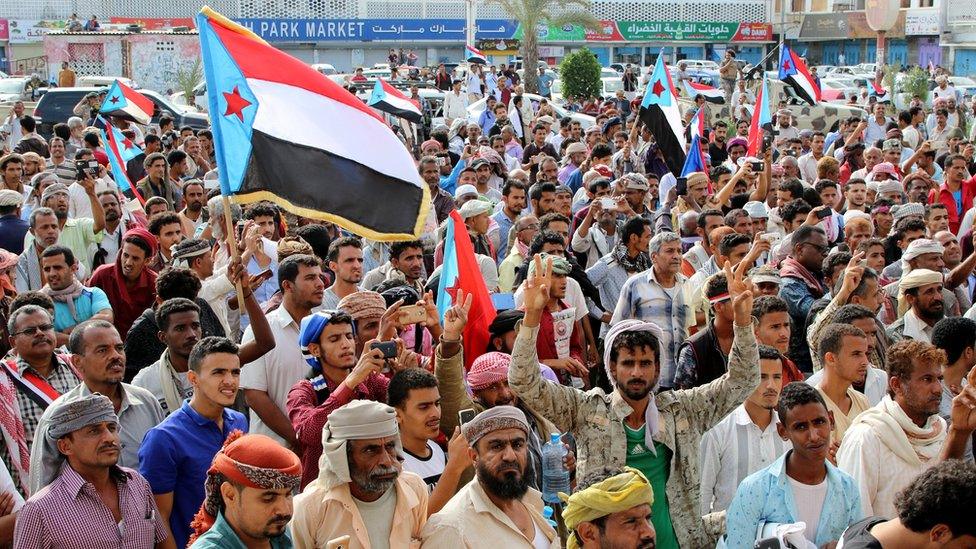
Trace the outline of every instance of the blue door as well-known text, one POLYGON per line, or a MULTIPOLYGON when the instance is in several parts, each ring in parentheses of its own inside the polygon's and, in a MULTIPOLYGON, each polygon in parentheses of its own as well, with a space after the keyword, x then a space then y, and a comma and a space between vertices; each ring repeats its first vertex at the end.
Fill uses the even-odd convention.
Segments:
POLYGON ((877 52, 877 45, 875 40, 868 40, 866 46, 866 50, 865 54, 864 63, 872 63, 876 62, 877 52))
POLYGON ((953 73, 957 75, 976 76, 976 50, 966 49, 957 49, 955 52, 953 73))
POLYGON ((763 47, 743 47, 738 50, 737 58, 753 65, 759 62, 763 56, 763 47))
POLYGON ((836 42, 827 42, 823 44, 822 64, 829 65, 836 65, 838 62, 838 55, 841 50, 841 44, 836 42))
POLYGON ((609 66, 611 62, 609 54, 609 49, 605 47, 591 47, 590 50, 596 57, 602 67, 609 66))
POLYGON ((704 47, 678 47, 678 55, 679 59, 704 59, 704 47))
POLYGON ((845 65, 855 65, 861 63, 861 41, 856 41, 843 42, 843 52, 845 56, 845 65))
POLYGON ((888 64, 894 65, 898 64, 904 67, 908 64, 908 46, 906 41, 901 39, 894 40, 889 40, 887 46, 888 50, 887 55, 887 60, 888 64))

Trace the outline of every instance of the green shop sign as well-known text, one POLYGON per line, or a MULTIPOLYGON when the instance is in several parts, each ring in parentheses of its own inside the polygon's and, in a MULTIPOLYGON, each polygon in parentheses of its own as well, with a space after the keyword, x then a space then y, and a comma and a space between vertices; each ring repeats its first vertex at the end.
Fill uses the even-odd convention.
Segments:
POLYGON ((626 41, 695 41, 724 42, 731 41, 739 29, 739 22, 674 22, 652 21, 618 21, 617 25, 620 33, 626 41))

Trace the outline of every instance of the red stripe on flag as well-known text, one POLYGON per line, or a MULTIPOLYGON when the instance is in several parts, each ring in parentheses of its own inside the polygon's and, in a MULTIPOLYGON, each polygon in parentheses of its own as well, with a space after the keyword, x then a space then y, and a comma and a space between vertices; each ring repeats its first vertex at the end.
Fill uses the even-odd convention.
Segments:
POLYGON ((760 125, 760 121, 763 102, 767 100, 763 94, 764 86, 760 86, 750 126, 747 142, 747 156, 759 157, 761 147, 763 138, 763 130, 760 125))
POLYGON ((458 211, 454 209, 449 216, 454 225, 454 246, 458 270, 458 277, 453 287, 448 289, 449 292, 453 290, 452 299, 457 304, 455 297, 458 289, 472 296, 472 304, 463 333, 465 371, 468 371, 476 358, 484 354, 490 337, 488 329, 496 314, 495 308, 480 270, 466 226, 458 211))
POLYGON ((129 87, 121 81, 118 81, 119 87, 127 101, 134 103, 136 106, 151 117, 154 111, 154 103, 148 98, 137 91, 129 87))

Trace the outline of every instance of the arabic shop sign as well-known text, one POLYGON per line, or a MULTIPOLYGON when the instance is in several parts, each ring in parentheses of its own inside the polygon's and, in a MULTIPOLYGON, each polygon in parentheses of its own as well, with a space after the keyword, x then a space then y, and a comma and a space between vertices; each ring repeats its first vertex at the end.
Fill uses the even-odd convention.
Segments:
POLYGON ((625 40, 630 41, 690 41, 727 42, 731 40, 738 30, 738 23, 732 22, 671 22, 649 21, 619 21, 618 26, 625 40))
POLYGON ((65 27, 65 21, 45 20, 22 20, 12 19, 8 21, 9 44, 16 44, 37 43, 43 41, 43 36, 49 32, 61 30, 65 27))
MULTIPOLYGON (((623 41, 624 39, 620 34, 616 22, 609 20, 601 20, 598 32, 592 32, 579 25, 571 25, 555 26, 543 24, 538 25, 536 31, 539 42, 592 42, 623 41)), ((524 31, 520 23, 515 32, 514 38, 523 39, 524 31)))
MULTIPOLYGON (((235 19, 265 40, 271 42, 377 41, 454 41, 463 42, 465 38, 465 23, 462 19, 250 19, 235 19)), ((478 20, 476 34, 476 39, 507 39, 512 37, 516 28, 514 22, 503 20, 478 20)))

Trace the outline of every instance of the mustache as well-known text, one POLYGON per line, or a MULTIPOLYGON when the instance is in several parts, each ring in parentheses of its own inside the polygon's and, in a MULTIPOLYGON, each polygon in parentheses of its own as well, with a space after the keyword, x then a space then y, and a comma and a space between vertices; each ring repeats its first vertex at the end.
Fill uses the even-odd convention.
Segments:
POLYGON ((118 443, 107 443, 100 446, 99 446, 98 450, 100 451, 105 450, 110 450, 115 449, 113 450, 121 451, 121 445, 118 443))

